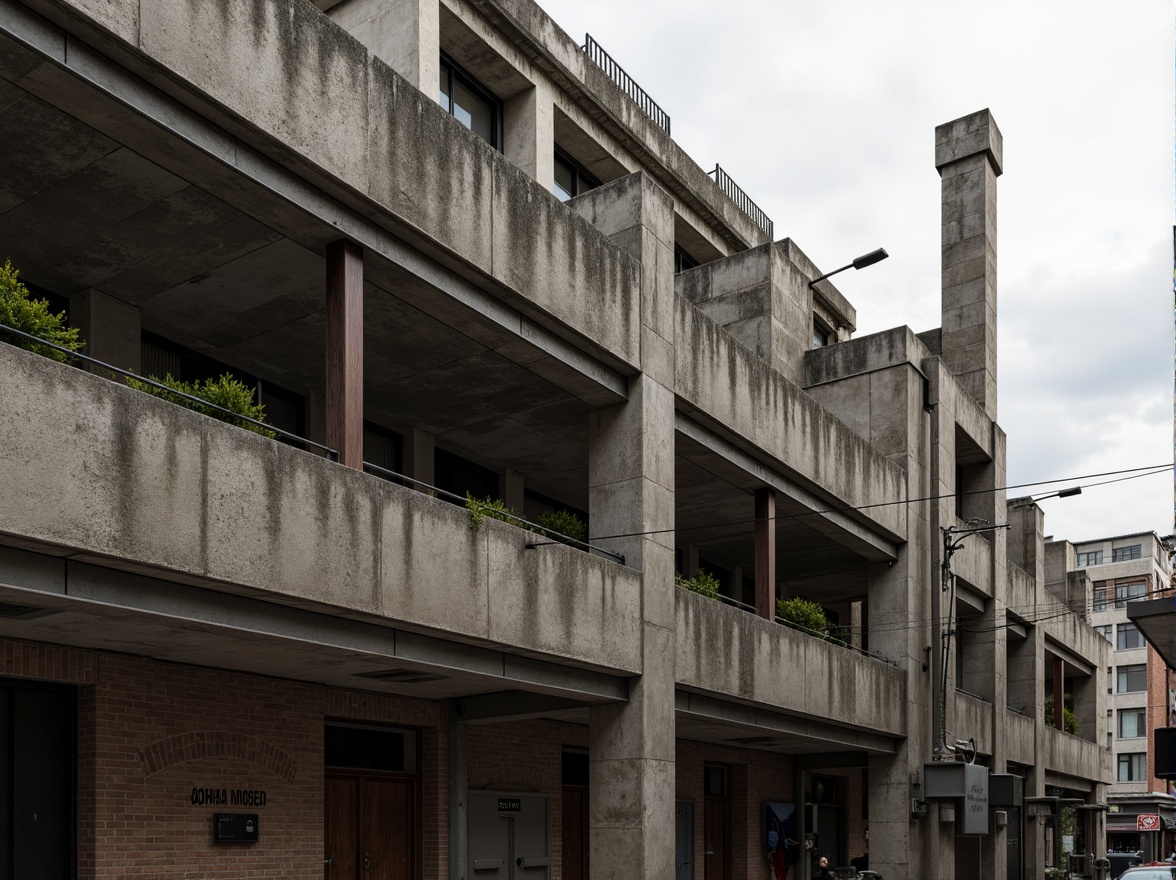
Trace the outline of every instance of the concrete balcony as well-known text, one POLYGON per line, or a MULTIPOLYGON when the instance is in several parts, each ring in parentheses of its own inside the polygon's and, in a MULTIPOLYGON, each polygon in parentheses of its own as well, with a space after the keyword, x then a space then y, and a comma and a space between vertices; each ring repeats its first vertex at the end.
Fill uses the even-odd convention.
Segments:
POLYGON ((685 590, 677 590, 676 682, 689 693, 689 700, 679 699, 679 718, 684 709, 736 726, 781 730, 810 744, 803 751, 820 751, 823 742, 831 748, 893 751, 893 741, 906 735, 907 694, 904 672, 886 663, 685 590))
POLYGON ((993 725, 994 727, 993 708, 991 703, 979 697, 957 690, 954 695, 954 723, 950 728, 956 738, 961 739, 975 738, 978 751, 984 754, 992 754, 994 746, 993 725))
POLYGON ((1109 750, 1078 736, 1065 733, 1052 727, 1045 727, 1044 731, 1043 752, 1043 764, 1047 772, 1083 779, 1108 780, 1112 779, 1111 754, 1109 750))
POLYGON ((4 543, 81 562, 276 605, 372 623, 575 666, 622 674, 640 672, 641 577, 634 571, 559 544, 526 550, 528 532, 490 520, 474 531, 463 509, 191 412, 126 387, 0 343, 0 471, 5 477, 0 499, 0 531, 4 543))
POLYGON ((1008 760, 1023 765, 1032 765, 1036 763, 1035 748, 1035 719, 1030 716, 1008 709, 1005 718, 1005 740, 1008 760))

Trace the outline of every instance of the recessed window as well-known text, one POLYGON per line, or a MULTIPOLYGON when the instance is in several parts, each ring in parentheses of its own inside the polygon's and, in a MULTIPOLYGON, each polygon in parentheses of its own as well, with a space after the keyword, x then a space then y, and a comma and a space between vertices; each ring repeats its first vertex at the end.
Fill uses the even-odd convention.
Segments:
POLYGON ((554 159, 554 176, 553 193, 563 202, 580 195, 600 186, 600 181, 590 173, 578 162, 556 145, 554 159))
POLYGON ((1110 601, 1109 597, 1110 591, 1106 583, 1100 583, 1093 588, 1093 612, 1105 611, 1109 605, 1110 601))
POLYGON ((1118 765, 1117 782, 1143 781, 1146 771, 1146 753, 1129 753, 1118 755, 1118 765))
POLYGON ((1142 648, 1144 645, 1142 636, 1136 625, 1129 623, 1125 623, 1117 625, 1117 633, 1116 650, 1126 650, 1142 648))
POLYGON ((1118 722, 1118 735, 1119 739, 1137 738, 1146 736, 1146 709, 1142 708, 1119 709, 1118 722))
POLYGON ((1077 558, 1077 567, 1081 568, 1096 565, 1102 564, 1103 560, 1103 550, 1097 550, 1099 551, 1079 552, 1076 554, 1077 558))
POLYGON ((814 349, 824 347, 829 345, 836 340, 832 330, 831 330, 821 322, 814 318, 812 326, 812 346, 814 349))
POLYGON ((674 251, 674 271, 676 275, 682 272, 699 266, 700 262, 692 256, 679 245, 676 244, 674 251))
POLYGON ((1125 547, 1114 548, 1112 552, 1112 562, 1118 562, 1141 559, 1141 545, 1138 544, 1125 547))
POLYGON ((1146 688, 1146 664, 1135 664, 1117 667, 1117 693, 1127 693, 1144 692, 1146 688))
POLYGON ((500 152, 502 151, 502 102, 488 89, 483 86, 466 71, 442 53, 440 65, 439 92, 438 100, 441 106, 460 122, 500 152))
POLYGON ((1126 583, 1116 583, 1115 588, 1115 608, 1123 608, 1129 602, 1141 600, 1147 598, 1147 585, 1146 581, 1135 581, 1126 583))
POLYGON ((1111 633, 1112 626, 1108 624, 1109 625, 1094 626, 1093 628, 1095 631, 1109 642, 1113 641, 1111 633))

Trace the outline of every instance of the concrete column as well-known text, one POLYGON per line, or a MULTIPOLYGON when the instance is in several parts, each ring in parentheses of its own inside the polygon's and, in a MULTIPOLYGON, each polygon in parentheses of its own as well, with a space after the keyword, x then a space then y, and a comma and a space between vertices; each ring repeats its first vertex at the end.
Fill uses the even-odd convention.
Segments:
POLYGON ((403 458, 404 475, 420 482, 412 487, 422 491, 429 492, 422 483, 430 486, 435 485, 435 440, 434 435, 414 427, 404 433, 403 458))
MULTIPOLYGON (((141 353, 142 349, 140 309, 95 289, 88 288, 70 297, 70 324, 79 329, 79 336, 86 344, 81 353, 117 367, 141 374, 141 353)), ((91 372, 103 373, 97 366, 87 365, 91 372)))
POLYGON ((775 620, 776 576, 776 499, 774 490, 765 487, 755 490, 755 501, 754 559, 755 563, 755 605, 757 614, 769 620, 775 620))
POLYGON ((440 69, 439 0, 346 0, 326 13, 368 48, 374 55, 435 101, 438 95, 440 69))
POLYGON ((327 335, 326 402, 328 445, 337 450, 340 463, 359 469, 363 466, 363 251, 350 241, 341 240, 328 245, 326 257, 327 269, 327 335))
POLYGON ((1002 172, 1002 135, 987 109, 936 127, 935 162, 941 176, 942 210, 942 356, 963 387, 983 406, 989 418, 997 419, 997 323, 997 230, 996 179, 1002 172))
POLYGON ((524 479, 522 474, 510 468, 503 470, 500 479, 501 485, 502 499, 508 508, 520 516, 524 514, 525 499, 524 488, 524 479))
POLYGON ((641 315, 642 373, 629 379, 628 402, 592 413, 589 422, 589 514, 596 534, 641 533, 633 537, 600 542, 625 555, 626 564, 643 572, 642 674, 631 682, 628 703, 590 708, 590 856, 593 879, 649 880, 674 877, 675 737, 674 712, 674 637, 676 592, 674 584, 674 534, 674 497, 673 294, 673 212, 670 197, 640 173, 604 186, 575 201, 587 218, 641 262, 641 315))
POLYGON ((507 101, 504 108, 504 153, 506 158, 551 192, 554 182, 554 101, 550 90, 541 82, 529 88, 507 101))

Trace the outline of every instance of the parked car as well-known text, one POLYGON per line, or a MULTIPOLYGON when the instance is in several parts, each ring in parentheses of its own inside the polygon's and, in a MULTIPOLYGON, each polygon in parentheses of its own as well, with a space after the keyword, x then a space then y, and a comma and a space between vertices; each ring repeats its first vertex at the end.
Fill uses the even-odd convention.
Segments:
POLYGON ((1129 868, 1119 875, 1119 880, 1176 880, 1176 866, 1172 863, 1159 862, 1129 868))

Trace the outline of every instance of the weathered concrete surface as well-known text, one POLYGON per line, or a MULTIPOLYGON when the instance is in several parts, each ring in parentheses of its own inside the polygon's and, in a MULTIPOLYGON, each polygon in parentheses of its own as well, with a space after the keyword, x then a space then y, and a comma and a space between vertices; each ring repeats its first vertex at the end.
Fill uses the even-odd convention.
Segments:
MULTIPOLYGON (((362 44, 308 3, 275 4, 264 0, 195 0, 138 7, 137 0, 110 0, 102 20, 70 5, 44 4, 38 7, 58 20, 102 29, 133 14, 138 25, 135 37, 123 46, 179 99, 203 110, 213 103, 235 136, 361 209, 390 231, 433 243, 480 274, 487 288, 579 334, 588 345, 635 367, 639 362, 636 312, 640 305, 634 262, 565 208, 540 184, 529 178, 371 53, 362 44), (245 72, 252 87, 240 88, 245 72)), ((235 162, 231 148, 221 159, 235 162)))
MULTIPOLYGON (((1097 780, 1105 781, 1112 778, 1111 753, 1105 747, 1051 727, 1043 727, 1043 750, 1039 762, 1048 774, 1055 774, 1062 779, 1097 780)), ((1059 780, 1051 778, 1049 784, 1059 784, 1059 780)))
MULTIPOLYGON (((951 734, 958 739, 975 738, 978 752, 987 755, 992 755, 996 744, 994 733, 993 703, 969 694, 956 691, 954 695, 954 724, 951 734)), ((952 737, 948 736, 948 741, 952 742, 952 737)))
POLYGON ((1035 718, 1011 710, 1007 711, 1004 721, 1004 745, 1007 761, 1013 763, 1032 767, 1036 760, 1035 747, 1035 718))
POLYGON ((905 472, 884 457, 798 387, 783 378, 680 296, 676 305, 676 389, 682 409, 693 408, 732 435, 743 438, 785 464, 801 480, 832 495, 847 506, 860 509, 885 501, 889 504, 861 510, 861 515, 896 537, 906 538, 906 524, 901 505, 892 503, 907 497, 905 472))
POLYGON ((345 614, 377 617, 456 638, 628 672, 640 671, 640 576, 620 566, 561 546, 526 551, 527 532, 494 522, 472 531, 465 510, 193 413, 123 386, 0 344, 0 470, 5 474, 5 491, 0 496, 0 532, 193 583, 258 596, 299 607, 333 607, 345 614))
POLYGON ((906 673, 887 664, 679 588, 677 592, 677 683, 683 686, 797 714, 897 736, 907 735, 906 673))

